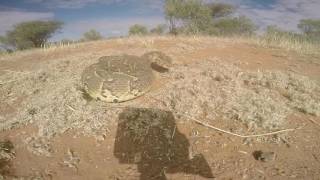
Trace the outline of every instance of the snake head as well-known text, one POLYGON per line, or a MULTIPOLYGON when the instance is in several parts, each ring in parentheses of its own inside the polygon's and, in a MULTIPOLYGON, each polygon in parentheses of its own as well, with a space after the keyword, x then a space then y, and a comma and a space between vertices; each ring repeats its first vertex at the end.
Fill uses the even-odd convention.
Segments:
POLYGON ((163 73, 168 72, 170 68, 172 65, 172 59, 170 57, 159 51, 153 51, 146 53, 141 57, 148 59, 151 63, 150 65, 153 70, 159 72, 159 73, 163 73))

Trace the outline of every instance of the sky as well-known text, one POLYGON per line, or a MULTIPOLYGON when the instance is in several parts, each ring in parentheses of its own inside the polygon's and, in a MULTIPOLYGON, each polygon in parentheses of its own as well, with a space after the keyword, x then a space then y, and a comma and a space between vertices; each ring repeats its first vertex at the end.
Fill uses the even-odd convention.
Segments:
MULTIPOLYGON (((104 36, 108 37, 126 35, 129 27, 134 24, 143 24, 150 28, 154 27, 158 24, 166 23, 164 16, 163 8, 164 0, 0 0, 0 35, 4 35, 6 31, 10 30, 15 24, 26 21, 37 20, 57 20, 65 22, 63 28, 50 39, 54 41, 66 38, 71 39, 80 39, 83 33, 93 28, 100 32, 104 36)), ((297 31, 297 25, 300 19, 311 18, 320 19, 320 0, 203 0, 206 2, 224 2, 232 4, 237 7, 236 15, 244 15, 252 19, 262 30, 269 25, 276 25, 286 30, 297 31)))

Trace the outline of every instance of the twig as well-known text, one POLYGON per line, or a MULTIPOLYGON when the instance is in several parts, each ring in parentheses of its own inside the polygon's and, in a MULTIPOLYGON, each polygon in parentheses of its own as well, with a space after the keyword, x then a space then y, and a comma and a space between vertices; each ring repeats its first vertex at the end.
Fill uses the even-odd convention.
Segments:
MULTIPOLYGON (((200 121, 188 115, 179 113, 175 113, 177 114, 185 117, 192 120, 197 123, 210 128, 218 131, 221 132, 231 135, 243 138, 258 137, 264 136, 268 136, 277 134, 287 132, 294 131, 302 128, 305 126, 301 126, 293 129, 285 129, 273 132, 260 134, 250 135, 244 135, 233 133, 232 132, 221 129, 208 124, 200 121)), ((164 102, 153 97, 149 97, 157 101, 164 102)), ((320 126, 319 123, 318 125, 320 126)))
POLYGON ((173 139, 176 131, 177 126, 175 126, 172 134, 171 139, 173 139))
POLYGON ((311 118, 308 118, 308 120, 309 120, 320 127, 320 124, 311 118))
POLYGON ((248 152, 239 150, 238 152, 244 154, 248 154, 248 152))
POLYGON ((302 126, 297 128, 291 129, 286 129, 273 132, 261 134, 249 135, 242 135, 230 132, 213 126, 206 123, 200 121, 194 118, 187 115, 181 115, 184 116, 199 124, 204 125, 202 126, 208 127, 210 128, 218 131, 221 132, 231 135, 243 138, 248 138, 255 137, 268 136, 277 134, 287 132, 294 131, 302 128, 302 126))
POLYGON ((67 106, 70 110, 75 111, 77 110, 75 109, 71 106, 67 104, 66 106, 67 106))

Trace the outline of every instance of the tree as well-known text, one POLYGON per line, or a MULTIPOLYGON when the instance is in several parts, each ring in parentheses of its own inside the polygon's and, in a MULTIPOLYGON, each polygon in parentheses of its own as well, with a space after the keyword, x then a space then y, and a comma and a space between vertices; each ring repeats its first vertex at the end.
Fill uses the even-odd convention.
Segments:
POLYGON ((212 3, 208 4, 208 6, 211 12, 211 16, 214 18, 219 18, 228 16, 233 13, 234 13, 235 9, 236 8, 232 5, 224 3, 212 3))
POLYGON ((180 12, 182 8, 182 6, 183 0, 166 0, 165 3, 165 8, 164 6, 165 12, 165 17, 169 22, 169 32, 175 34, 176 34, 177 22, 177 21, 180 17, 180 12))
POLYGON ((129 35, 144 35, 148 34, 148 30, 146 26, 141 25, 137 24, 133 25, 129 28, 129 35))
POLYGON ((165 33, 167 26, 164 24, 160 24, 158 25, 154 28, 150 30, 151 35, 152 34, 163 35, 165 33))
POLYGON ((102 39, 103 37, 99 32, 93 29, 92 29, 88 31, 83 34, 83 40, 86 41, 93 41, 102 39))
POLYGON ((63 23, 59 21, 29 21, 31 22, 26 22, 20 23, 14 26, 13 30, 9 31, 7 31, 6 36, 1 41, 7 45, 12 46, 18 49, 26 49, 34 47, 41 47, 56 31, 62 27, 63 23))
POLYGON ((169 28, 170 32, 176 34, 180 32, 188 34, 207 34, 230 35, 249 35, 253 34, 256 29, 256 27, 251 20, 243 16, 233 18, 227 17, 235 11, 235 7, 229 4, 221 3, 209 3, 205 4, 198 0, 166 0, 165 7, 165 12, 166 18, 169 22, 169 28))
POLYGON ((205 29, 210 25, 211 19, 210 13, 210 9, 201 2, 202 1, 196 0, 166 0, 165 6, 165 10, 166 18, 169 22, 169 29, 171 33, 175 34, 177 33, 177 29, 184 29, 182 30, 188 33, 199 33, 204 32, 205 29), (179 23, 182 28, 178 27, 179 23))
POLYGON ((182 20, 184 20, 186 33, 197 34, 201 33, 205 33, 208 28, 211 24, 210 9, 201 2, 202 1, 196 0, 187 0, 189 1, 185 1, 182 12, 182 20))
POLYGON ((252 35, 257 28, 255 24, 248 18, 244 16, 239 16, 241 17, 229 18, 225 18, 218 21, 214 24, 215 29, 216 28, 218 35, 252 35))
POLYGON ((298 25, 298 28, 304 33, 309 36, 320 36, 320 19, 302 19, 298 25))

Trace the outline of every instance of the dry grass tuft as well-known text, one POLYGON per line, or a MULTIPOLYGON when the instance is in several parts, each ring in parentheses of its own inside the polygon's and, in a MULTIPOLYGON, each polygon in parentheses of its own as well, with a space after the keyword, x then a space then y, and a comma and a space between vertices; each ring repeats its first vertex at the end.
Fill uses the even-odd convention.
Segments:
POLYGON ((262 71, 254 72, 245 72, 233 65, 229 65, 218 60, 211 60, 209 61, 203 61, 183 67, 178 67, 171 76, 177 79, 155 96, 160 96, 171 110, 181 113, 187 113, 195 117, 203 117, 209 119, 222 119, 226 120, 231 119, 245 123, 251 129, 253 129, 261 127, 265 129, 272 130, 278 129, 286 124, 286 117, 297 109, 302 110, 306 113, 313 115, 320 116, 320 88, 318 84, 306 77, 290 73, 262 71))
POLYGON ((269 48, 278 48, 283 49, 289 51, 294 51, 301 54, 307 54, 320 56, 320 42, 318 43, 311 43, 311 42, 307 40, 299 39, 288 36, 279 36, 273 35, 275 36, 267 36, 255 37, 250 39, 251 43, 257 44, 259 46, 269 48))

